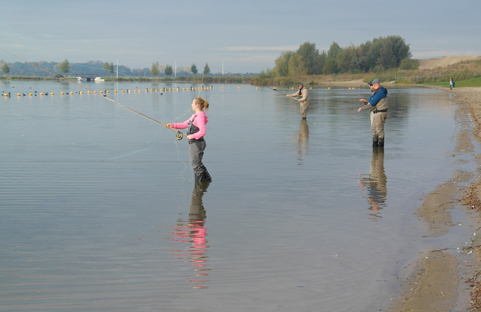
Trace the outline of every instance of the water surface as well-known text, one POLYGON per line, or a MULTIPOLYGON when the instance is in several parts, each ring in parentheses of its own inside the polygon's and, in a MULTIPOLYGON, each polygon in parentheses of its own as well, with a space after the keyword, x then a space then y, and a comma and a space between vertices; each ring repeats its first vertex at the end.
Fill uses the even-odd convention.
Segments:
POLYGON ((87 89, 110 92, 108 97, 164 123, 185 121, 191 114, 190 105, 194 96, 200 95, 210 102, 204 162, 214 180, 207 188, 194 185, 188 157, 187 140, 177 141, 174 133, 97 95, 78 94, 82 89, 64 82, 2 82, 0 88, 14 96, 0 99, 0 133, 2 145, 0 159, 0 310, 5 311, 193 311, 371 311, 385 306, 399 285, 398 275, 404 265, 415 257, 423 244, 419 224, 413 213, 423 195, 451 175, 452 161, 446 154, 453 149, 452 137, 455 133, 454 108, 444 92, 422 89, 389 89, 389 113, 386 125, 386 148, 372 151, 369 112, 357 113, 360 97, 369 98, 369 89, 310 89, 311 104, 306 121, 301 120, 296 102, 268 89, 244 85, 212 85, 212 90, 184 91, 191 84, 121 83, 82 83, 87 89), (54 96, 15 96, 33 91, 54 92, 54 96), (176 92, 155 92, 155 88, 181 88, 176 92), (142 92, 119 93, 128 89, 142 92), (60 96, 61 91, 75 94, 60 96))

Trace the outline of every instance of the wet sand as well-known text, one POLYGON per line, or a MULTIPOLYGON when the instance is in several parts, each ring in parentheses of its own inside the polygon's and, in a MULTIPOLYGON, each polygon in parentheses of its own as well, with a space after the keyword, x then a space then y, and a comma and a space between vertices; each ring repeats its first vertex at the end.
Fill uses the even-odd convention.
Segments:
MULTIPOLYGON (((478 247, 473 247, 474 252, 455 255, 443 246, 437 246, 438 248, 422 251, 418 260, 405 269, 409 271, 408 278, 403 281, 400 293, 396 296, 387 311, 421 311, 425 312, 438 311, 467 311, 472 309, 470 295, 472 288, 465 282, 479 271, 480 260, 478 247)), ((448 233, 452 226, 451 211, 455 205, 471 204, 462 208, 471 213, 481 207, 481 175, 477 172, 456 171, 450 180, 446 181, 424 197, 421 205, 415 214, 423 220, 426 226, 427 237, 439 237, 448 233), (468 186, 461 186, 458 185, 469 181, 468 186)), ((472 139, 481 144, 481 88, 456 88, 452 90, 444 88, 436 88, 453 94, 455 96, 450 100, 458 105, 456 113, 456 122, 461 123, 461 129, 457 134, 454 154, 448 156, 455 157, 469 154, 475 157, 478 167, 481 160, 481 154, 474 155, 474 145, 472 139)), ((471 227, 479 229, 479 216, 473 215, 471 227)), ((473 241, 472 245, 480 245, 473 241)))

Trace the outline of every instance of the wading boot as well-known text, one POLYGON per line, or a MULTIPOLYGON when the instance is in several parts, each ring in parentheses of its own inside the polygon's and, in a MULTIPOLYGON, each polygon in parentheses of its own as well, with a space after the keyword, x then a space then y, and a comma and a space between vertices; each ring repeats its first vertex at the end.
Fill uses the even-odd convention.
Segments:
POLYGON ((383 148, 384 146, 384 138, 379 138, 378 145, 378 147, 383 148))
POLYGON ((378 147, 378 143, 379 145, 378 141, 378 137, 374 137, 373 135, 373 142, 372 146, 373 148, 378 147))

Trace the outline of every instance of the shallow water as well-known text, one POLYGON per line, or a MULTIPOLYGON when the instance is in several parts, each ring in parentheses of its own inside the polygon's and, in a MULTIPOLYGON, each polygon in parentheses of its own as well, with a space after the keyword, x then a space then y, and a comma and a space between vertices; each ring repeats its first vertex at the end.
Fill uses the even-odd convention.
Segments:
MULTIPOLYGON (((177 141, 174 133, 97 95, 77 94, 82 88, 63 82, 2 82, 0 91, 13 93, 11 98, 0 98, 1 153, 0 186, 0 311, 134 311, 348 311, 364 311, 385 306, 399 285, 398 274, 405 262, 415 257, 421 244, 417 220, 413 214, 423 194, 451 175, 452 161, 446 156, 453 148, 452 137, 455 133, 454 108, 443 92, 421 89, 390 89, 385 150, 373 152, 368 112, 357 113, 358 98, 369 96, 369 89, 312 89, 307 122, 301 120, 295 101, 268 89, 246 85, 214 85, 210 91, 181 91, 191 84, 119 83, 82 83, 88 90, 110 90, 109 97, 163 123, 183 121, 191 115, 190 104, 194 96, 200 95, 210 102, 204 162, 214 180, 206 190, 195 188, 189 163, 187 140, 177 141), (179 92, 153 93, 144 89, 180 86, 179 92), (15 96, 33 91, 54 92, 54 96, 15 96), (114 94, 113 90, 137 89, 143 92, 114 94), (75 93, 61 96, 60 91, 75 93)), ((294 92, 280 87, 280 92, 294 92)))

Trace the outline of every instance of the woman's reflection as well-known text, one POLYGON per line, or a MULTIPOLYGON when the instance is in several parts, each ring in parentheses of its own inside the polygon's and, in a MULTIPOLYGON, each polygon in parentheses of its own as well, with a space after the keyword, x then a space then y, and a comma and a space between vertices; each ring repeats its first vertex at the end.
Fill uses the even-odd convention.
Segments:
POLYGON ((370 175, 362 175, 359 181, 360 188, 366 190, 369 204, 370 215, 377 218, 380 218, 380 210, 384 208, 387 205, 385 203, 387 195, 387 186, 386 188, 387 179, 384 168, 384 149, 373 149, 370 170, 370 175))
POLYGON ((302 119, 300 123, 300 128, 298 138, 298 156, 297 161, 298 159, 298 165, 302 165, 303 157, 307 154, 307 150, 309 137, 309 127, 308 127, 306 119, 302 119))
POLYGON ((192 264, 195 272, 199 272, 194 276, 196 278, 188 281, 194 283, 199 283, 199 285, 193 287, 198 289, 207 288, 209 287, 201 284, 208 283, 207 273, 210 269, 206 268, 208 258, 207 254, 208 244, 205 224, 206 212, 203 203, 203 196, 207 189, 210 183, 208 182, 196 183, 192 192, 189 215, 189 220, 178 220, 177 225, 173 233, 174 235, 173 241, 180 242, 185 242, 191 244, 185 249, 172 251, 179 252, 175 255, 180 259, 192 264))

